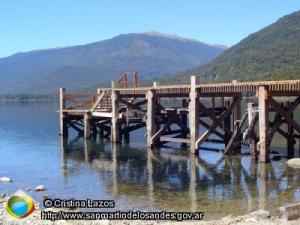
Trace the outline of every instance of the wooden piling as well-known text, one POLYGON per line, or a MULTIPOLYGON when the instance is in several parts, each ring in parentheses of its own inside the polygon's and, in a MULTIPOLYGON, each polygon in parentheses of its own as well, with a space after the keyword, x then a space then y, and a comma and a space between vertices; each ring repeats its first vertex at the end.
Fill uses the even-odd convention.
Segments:
POLYGON ((67 113, 64 113, 63 111, 66 107, 66 103, 64 98, 65 88, 60 88, 60 95, 59 99, 60 103, 60 133, 63 137, 67 137, 68 135, 67 116, 67 113))
MULTIPOLYGON (((112 90, 111 100, 112 102, 112 117, 111 122, 112 120, 111 131, 111 142, 119 143, 120 142, 120 138, 119 127, 120 129, 118 122, 119 113, 118 106, 118 93, 116 90, 112 90)), ((114 86, 113 84, 112 86, 114 86)))
POLYGON ((147 122, 146 120, 147 126, 147 147, 152 148, 154 143, 152 138, 155 133, 155 98, 156 98, 155 94, 155 90, 148 90, 147 95, 147 122))
MULTIPOLYGON (((227 146, 231 137, 229 133, 226 130, 230 131, 231 129, 231 114, 229 114, 225 117, 224 121, 224 125, 225 135, 224 142, 225 146, 227 146)), ((230 101, 226 100, 224 103, 224 112, 229 107, 230 103, 230 101)))
POLYGON ((91 118, 90 113, 85 113, 84 116, 84 138, 89 139, 91 135, 91 118))
POLYGON ((260 162, 265 163, 269 161, 269 107, 268 103, 267 98, 269 94, 268 88, 264 86, 260 86, 258 90, 258 94, 259 106, 258 104, 259 112, 259 138, 258 147, 260 155, 260 162))
MULTIPOLYGON (((252 160, 256 161, 257 159, 256 143, 254 138, 252 135, 250 138, 249 148, 252 160)), ((248 108, 247 106, 248 116, 248 127, 250 127, 252 123, 252 122, 254 119, 254 112, 255 114, 254 110, 253 103, 249 103, 247 104, 248 108)))
MULTIPOLYGON (((293 158, 294 156, 294 146, 295 142, 294 135, 294 127, 292 123, 288 123, 287 140, 287 157, 289 158, 293 158)), ((287 108, 290 108, 291 106, 290 102, 287 102, 287 108)), ((290 116, 292 120, 294 119, 293 116, 293 111, 292 113, 291 111, 290 116)))
POLYGON ((199 129, 199 106, 198 101, 199 103, 198 95, 197 86, 196 88, 197 82, 197 78, 196 76, 192 76, 191 79, 191 83, 189 96, 190 100, 189 107, 189 119, 190 139, 190 153, 195 154, 198 148, 197 144, 199 129))
MULTIPOLYGON (((237 129, 237 137, 241 136, 240 134, 241 130, 240 132, 240 127, 238 121, 242 120, 241 119, 241 101, 239 101, 233 111, 233 126, 232 126, 234 130, 237 129)), ((235 149, 235 153, 240 153, 241 151, 241 140, 235 140, 237 141, 235 149)), ((238 99, 234 98, 233 101, 235 101, 238 99)), ((233 83, 235 82, 235 83, 238 81, 234 80, 233 83)))

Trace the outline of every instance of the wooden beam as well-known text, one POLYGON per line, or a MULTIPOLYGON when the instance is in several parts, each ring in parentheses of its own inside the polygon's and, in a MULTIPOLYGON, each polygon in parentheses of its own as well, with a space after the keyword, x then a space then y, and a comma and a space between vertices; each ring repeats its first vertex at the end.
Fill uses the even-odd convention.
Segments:
POLYGON ((111 142, 118 143, 120 142, 119 129, 119 123, 118 119, 119 117, 118 100, 118 94, 119 92, 115 90, 112 90, 111 100, 112 102, 112 115, 111 122, 112 126, 111 127, 111 142))
POLYGON ((268 88, 264 86, 260 86, 258 90, 258 97, 259 103, 258 107, 259 113, 259 138, 258 147, 260 155, 260 162, 265 163, 269 161, 269 110, 268 97, 269 93, 268 88))
MULTIPOLYGON (((294 137, 294 125, 292 123, 288 123, 287 140, 287 157, 290 158, 294 158, 294 146, 295 142, 294 137)), ((294 121, 293 116, 294 116, 292 111, 289 115, 290 115, 292 120, 294 121)), ((287 104, 290 104, 288 101, 287 104)))
POLYGON ((162 125, 164 126, 158 130, 152 137, 152 143, 154 143, 157 139, 161 138, 160 137, 164 132, 165 131, 166 131, 175 120, 174 115, 170 117, 169 118, 166 124, 162 125))
MULTIPOLYGON (((276 121, 275 120, 270 129, 269 135, 270 143, 273 137, 276 132, 279 132, 279 128, 282 124, 285 121, 281 118, 283 117, 278 117, 276 121)), ((288 113, 286 114, 291 114, 297 107, 300 103, 300 96, 297 97, 297 98, 288 109, 286 112, 288 113)))
POLYGON ((202 134, 202 135, 196 142, 196 146, 199 147, 208 137, 216 128, 216 127, 220 125, 224 119, 225 118, 230 114, 236 105, 240 102, 241 98, 236 98, 228 108, 216 119, 207 131, 202 134))
POLYGON ((101 92, 103 93, 99 93, 98 97, 97 95, 97 100, 96 101, 93 105, 90 110, 93 111, 94 111, 105 95, 105 92, 101 92))
POLYGON ((89 139, 91 135, 91 124, 90 113, 85 113, 84 118, 84 138, 89 139))
MULTIPOLYGON (((120 102, 127 106, 127 107, 131 107, 133 109, 140 110, 138 111, 143 111, 144 109, 139 106, 143 105, 147 103, 147 100, 139 101, 141 102, 133 103, 129 102, 122 98, 119 98, 119 102, 120 102)), ((122 111, 124 111, 123 109, 122 111)))
POLYGON ((181 138, 167 137, 160 137, 160 141, 165 142, 170 142, 185 143, 190 143, 190 139, 181 138))
POLYGON ((282 117, 289 123, 293 125, 296 130, 300 133, 300 126, 291 116, 287 111, 283 110, 279 103, 278 103, 270 96, 268 96, 268 100, 270 103, 279 114, 281 114, 282 117))
POLYGON ((155 116, 156 112, 155 107, 156 107, 155 103, 156 101, 155 90, 149 90, 147 93, 147 131, 147 147, 152 148, 154 144, 152 138, 155 133, 155 116))
POLYGON ((84 131, 78 127, 71 121, 67 124, 79 133, 78 134, 79 136, 83 136, 84 135, 84 131))
POLYGON ((197 149, 198 149, 197 143, 199 128, 199 120, 198 122, 199 116, 199 106, 198 91, 196 87, 197 83, 197 78, 196 76, 192 76, 191 79, 190 93, 189 112, 189 119, 190 139, 190 153, 195 154, 197 149))
MULTIPOLYGON (((216 130, 214 130, 213 133, 217 136, 223 140, 225 139, 225 135, 224 135, 218 131, 216 130)), ((210 127, 210 125, 209 125, 204 121, 200 119, 199 120, 199 124, 203 126, 204 128, 209 129, 210 127)))
MULTIPOLYGON (((228 143, 227 144, 225 149, 224 152, 226 154, 234 152, 235 153, 240 153, 241 149, 241 144, 242 136, 240 131, 246 120, 248 116, 248 113, 244 113, 242 119, 240 120, 236 120, 234 126, 234 131, 228 143)), ((237 106, 239 105, 238 103, 237 106)))
POLYGON ((246 134, 242 134, 244 135, 244 139, 248 138, 249 135, 250 139, 249 148, 250 149, 251 159, 255 161, 257 160, 257 153, 255 135, 256 137, 255 131, 255 127, 258 120, 258 113, 254 111, 253 103, 248 103, 248 109, 247 107, 248 117, 248 127, 246 131, 245 130, 246 134))
POLYGON ((66 102, 64 96, 65 92, 65 88, 60 88, 60 95, 59 99, 60 105, 60 109, 59 113, 60 117, 59 119, 60 121, 60 135, 64 136, 62 137, 67 137, 68 135, 67 118, 67 113, 64 113, 64 109, 66 108, 66 102))
MULTIPOLYGON (((234 132, 235 130, 237 134, 235 139, 235 143, 236 145, 234 150, 236 154, 241 152, 241 140, 236 140, 241 138, 241 130, 242 126, 246 119, 248 115, 246 114, 242 115, 244 116, 242 120, 243 121, 238 122, 241 118, 241 101, 239 101, 233 111, 233 126, 234 132)), ((236 79, 235 81, 237 82, 236 79)))
MULTIPOLYGON (((200 114, 202 112, 213 121, 217 120, 216 119, 216 115, 215 110, 214 111, 212 107, 211 109, 208 108, 200 102, 199 103, 199 110, 200 114)), ((231 136, 232 134, 231 130, 226 126, 222 126, 222 124, 220 124, 219 127, 223 129, 225 132, 231 136)))

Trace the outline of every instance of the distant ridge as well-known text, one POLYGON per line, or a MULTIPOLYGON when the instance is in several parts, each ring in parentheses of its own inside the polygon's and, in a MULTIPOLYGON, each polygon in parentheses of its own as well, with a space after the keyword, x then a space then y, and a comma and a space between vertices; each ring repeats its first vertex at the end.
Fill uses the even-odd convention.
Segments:
POLYGON ((59 87, 63 86, 70 90, 86 89, 91 86, 100 85, 115 79, 124 71, 137 71, 142 75, 144 79, 162 75, 168 73, 173 73, 198 66, 207 63, 222 53, 224 48, 203 43, 198 41, 180 37, 175 35, 171 35, 154 32, 140 33, 122 34, 110 39, 89 44, 59 48, 37 50, 15 54, 11 56, 0 59, 0 74, 1 78, 0 89, 0 94, 43 94, 56 93, 59 87))

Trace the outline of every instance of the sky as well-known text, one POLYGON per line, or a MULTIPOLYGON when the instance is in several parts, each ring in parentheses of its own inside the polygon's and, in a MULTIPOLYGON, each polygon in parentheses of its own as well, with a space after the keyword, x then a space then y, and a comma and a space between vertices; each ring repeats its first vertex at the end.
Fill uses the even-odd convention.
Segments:
POLYGON ((43 49, 85 44, 108 39, 120 34, 154 31, 182 36, 195 39, 210 44, 222 44, 228 46, 232 46, 248 35, 274 22, 281 17, 300 9, 300 0, 294 0, 199 0, 74 0, 0 0, 0 57, 5 57, 15 53, 38 49, 43 49))

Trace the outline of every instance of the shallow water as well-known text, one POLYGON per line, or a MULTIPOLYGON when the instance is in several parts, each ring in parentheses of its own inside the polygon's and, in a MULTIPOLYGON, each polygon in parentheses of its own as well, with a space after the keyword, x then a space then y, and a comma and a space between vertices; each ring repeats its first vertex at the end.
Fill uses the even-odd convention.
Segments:
MULTIPOLYGON (((176 149, 146 150, 145 145, 144 129, 133 133, 130 145, 113 145, 108 142, 99 140, 93 141, 86 141, 81 138, 70 137, 69 140, 62 140, 58 133, 58 115, 55 111, 58 107, 53 103, 33 104, 14 104, 0 104, 0 176, 8 176, 14 180, 9 184, 0 184, 0 193, 12 194, 19 189, 32 188, 40 184, 46 185, 46 192, 50 197, 71 198, 115 199, 117 209, 185 211, 205 211, 205 218, 218 218, 230 214, 239 215, 262 208, 270 210, 282 204, 300 201, 300 182, 299 171, 286 166, 286 160, 273 161, 267 165, 261 165, 253 163, 249 155, 225 157, 221 152, 200 151, 199 156, 191 156, 184 151, 176 149)), ((272 149, 281 152, 284 156, 283 141, 276 136, 276 141, 272 149)), ((42 201, 42 193, 28 192, 37 201, 42 201)))

